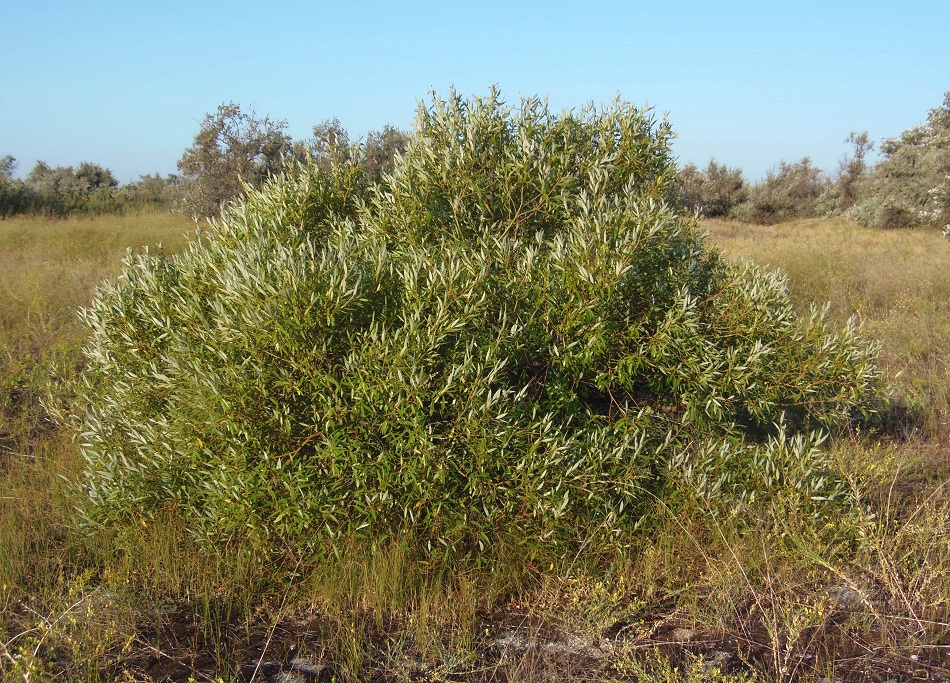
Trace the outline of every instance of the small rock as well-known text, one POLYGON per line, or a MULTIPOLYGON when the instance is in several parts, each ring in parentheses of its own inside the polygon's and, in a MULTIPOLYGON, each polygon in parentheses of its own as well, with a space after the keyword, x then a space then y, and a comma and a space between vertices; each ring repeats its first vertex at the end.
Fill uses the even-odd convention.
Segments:
POLYGON ((830 607, 847 612, 852 612, 861 609, 866 604, 866 597, 862 592, 852 587, 842 583, 841 585, 829 587, 825 592, 825 599, 830 607))
POLYGON ((682 643, 683 642, 688 642, 694 638, 697 634, 695 630, 687 628, 677 628, 672 632, 671 636, 674 641, 682 643))
POLYGON ((727 651, 718 650, 712 653, 708 658, 705 665, 706 670, 717 669, 721 669, 727 666, 732 659, 732 654, 727 651))
POLYGON ((518 632, 507 632, 495 639, 492 645, 501 650, 506 650, 523 651, 529 649, 535 643, 518 632))
POLYGON ((326 665, 321 662, 319 663, 303 658, 295 658, 290 661, 290 666, 293 670, 302 674, 313 676, 321 676, 327 669, 326 665))
POLYGON ((295 657, 289 663, 289 670, 288 675, 293 677, 287 679, 285 683, 313 683, 331 679, 331 670, 325 663, 300 657, 295 657))

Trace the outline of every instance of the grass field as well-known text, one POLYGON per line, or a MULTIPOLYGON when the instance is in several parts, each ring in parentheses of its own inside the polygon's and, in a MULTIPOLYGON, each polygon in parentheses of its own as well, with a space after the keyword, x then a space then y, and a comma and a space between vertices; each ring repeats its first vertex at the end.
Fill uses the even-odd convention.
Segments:
POLYGON ((950 244, 937 230, 873 230, 842 220, 815 219, 762 227, 726 221, 707 221, 706 226, 725 252, 735 258, 750 258, 764 267, 780 268, 789 275, 792 294, 803 307, 812 302, 829 302, 832 315, 841 322, 854 315, 861 321, 868 336, 882 343, 881 365, 896 393, 895 399, 913 413, 914 420, 903 426, 924 431, 928 436, 946 439, 950 426, 947 421, 950 410, 950 363, 950 274, 950 244))
POLYGON ((838 471, 851 483, 860 511, 829 524, 792 511, 778 519, 751 505, 724 519, 699 508, 674 516, 658 507, 655 531, 622 553, 595 549, 543 566, 526 566, 516 557, 500 557, 489 567, 432 568, 414 563, 398 547, 357 550, 336 562, 313 563, 289 550, 283 566, 262 563, 247 548, 222 548, 213 556, 195 549, 174 521, 92 538, 73 532, 69 482, 79 475, 79 456, 71 435, 51 415, 71 402, 61 380, 81 371, 82 332, 76 313, 101 279, 117 272, 127 248, 181 249, 192 223, 178 215, 51 221, 31 219, 0 220, 0 670, 10 681, 421 680, 520 681, 559 680, 768 681, 950 681, 950 378, 950 243, 936 231, 877 231, 838 220, 811 220, 765 227, 710 220, 705 226, 727 255, 786 271, 798 306, 827 301, 834 320, 858 316, 867 335, 878 340, 891 400, 879 418, 829 443, 838 471))

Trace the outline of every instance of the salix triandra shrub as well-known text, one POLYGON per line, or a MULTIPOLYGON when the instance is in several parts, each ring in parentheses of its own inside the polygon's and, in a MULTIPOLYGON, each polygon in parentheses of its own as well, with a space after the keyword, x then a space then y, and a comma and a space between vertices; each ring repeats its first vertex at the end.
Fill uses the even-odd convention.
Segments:
POLYGON ((379 186, 363 182, 357 160, 277 179, 232 205, 181 256, 130 255, 119 278, 102 285, 84 317, 91 330, 80 420, 85 467, 81 511, 86 524, 138 524, 171 509, 195 535, 219 543, 242 537, 307 544, 322 552, 355 540, 407 539, 428 553, 468 553, 503 544, 554 547, 596 537, 626 539, 657 501, 688 485, 714 507, 779 493, 811 507, 840 493, 811 432, 866 410, 876 377, 872 349, 849 328, 835 332, 817 310, 801 318, 793 309, 782 277, 726 262, 705 242, 689 214, 676 208, 669 128, 626 103, 554 115, 536 99, 508 108, 494 92, 485 98, 436 100, 420 109, 407 151, 379 186))

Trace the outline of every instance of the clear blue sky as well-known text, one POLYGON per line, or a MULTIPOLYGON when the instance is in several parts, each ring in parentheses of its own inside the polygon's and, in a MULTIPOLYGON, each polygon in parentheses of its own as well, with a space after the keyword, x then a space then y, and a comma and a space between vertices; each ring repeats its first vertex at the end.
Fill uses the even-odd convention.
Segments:
POLYGON ((0 42, 4 50, 0 75, 0 155, 13 154, 26 174, 38 158, 56 166, 92 161, 110 168, 123 183, 149 172, 172 173, 206 113, 231 100, 260 114, 287 120, 293 137, 307 137, 313 125, 335 115, 354 137, 386 124, 410 128, 417 104, 431 89, 444 96, 451 85, 464 94, 484 94, 494 82, 511 101, 521 93, 547 96, 555 109, 610 101, 617 95, 668 116, 678 136, 674 149, 681 162, 704 164, 713 156, 757 179, 781 159, 794 161, 808 154, 818 166, 831 171, 848 148, 843 142, 851 131, 867 130, 875 141, 921 123, 950 87, 950 0, 779 2, 589 2, 527 1, 305 2, 301 0, 183 2, 0 0, 0 42))

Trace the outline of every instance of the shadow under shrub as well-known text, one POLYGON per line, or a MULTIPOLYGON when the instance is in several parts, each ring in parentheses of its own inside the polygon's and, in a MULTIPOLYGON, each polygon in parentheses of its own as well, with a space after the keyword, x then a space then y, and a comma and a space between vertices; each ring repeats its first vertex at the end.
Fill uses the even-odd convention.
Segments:
POLYGON ((120 277, 102 285, 84 318, 91 331, 78 425, 86 464, 79 509, 85 525, 140 524, 172 507, 191 533, 215 543, 253 536, 275 544, 307 544, 316 552, 331 552, 359 539, 377 542, 411 537, 425 553, 452 556, 515 544, 533 550, 629 538, 658 498, 668 500, 685 484, 722 506, 775 489, 817 509, 841 493, 809 430, 840 423, 869 408, 878 376, 872 348, 851 327, 834 332, 818 309, 803 319, 795 313, 782 277, 726 262, 708 245, 691 216, 670 202, 676 188, 669 129, 626 103, 556 115, 532 98, 511 109, 493 91, 487 98, 437 100, 419 112, 407 150, 379 186, 364 181, 357 159, 276 179, 228 208, 181 256, 130 255, 120 277))

